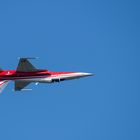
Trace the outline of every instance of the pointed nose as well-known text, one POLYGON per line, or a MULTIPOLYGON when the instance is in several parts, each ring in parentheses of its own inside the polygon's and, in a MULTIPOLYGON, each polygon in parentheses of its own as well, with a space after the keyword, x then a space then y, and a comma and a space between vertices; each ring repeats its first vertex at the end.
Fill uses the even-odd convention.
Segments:
POLYGON ((81 72, 77 74, 81 77, 94 76, 96 74, 89 73, 85 73, 81 72))

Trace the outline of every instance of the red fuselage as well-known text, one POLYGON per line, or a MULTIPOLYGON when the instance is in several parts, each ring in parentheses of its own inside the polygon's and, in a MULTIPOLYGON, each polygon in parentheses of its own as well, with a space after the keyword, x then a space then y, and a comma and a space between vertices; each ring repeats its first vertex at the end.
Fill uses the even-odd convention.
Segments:
POLYGON ((47 70, 40 70, 36 72, 18 72, 15 70, 6 70, 1 72, 0 73, 0 80, 18 80, 27 79, 42 78, 51 77, 55 76, 55 77, 59 76, 58 77, 62 75, 68 75, 73 73, 75 72, 51 72, 47 70))
POLYGON ((22 90, 31 83, 37 83, 35 84, 42 83, 51 83, 60 82, 66 80, 70 80, 85 77, 94 75, 90 73, 76 72, 52 72, 47 70, 37 69, 32 63, 28 60, 33 58, 20 58, 18 65, 16 70, 4 70, 0 69, 0 93, 5 88, 10 81, 14 81, 15 85, 15 91, 20 91, 22 90))

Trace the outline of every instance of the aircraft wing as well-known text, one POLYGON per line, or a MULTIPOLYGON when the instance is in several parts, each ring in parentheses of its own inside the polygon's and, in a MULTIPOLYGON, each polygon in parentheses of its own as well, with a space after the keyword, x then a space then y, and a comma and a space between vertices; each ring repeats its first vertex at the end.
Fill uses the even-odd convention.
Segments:
POLYGON ((3 80, 4 81, 0 81, 0 94, 4 89, 7 85, 8 85, 9 81, 3 80))
POLYGON ((32 82, 22 81, 15 81, 15 91, 19 91, 23 89, 31 83, 32 82))
POLYGON ((17 72, 33 72, 38 70, 32 65, 28 59, 33 59, 31 58, 20 58, 19 63, 17 68, 17 72))

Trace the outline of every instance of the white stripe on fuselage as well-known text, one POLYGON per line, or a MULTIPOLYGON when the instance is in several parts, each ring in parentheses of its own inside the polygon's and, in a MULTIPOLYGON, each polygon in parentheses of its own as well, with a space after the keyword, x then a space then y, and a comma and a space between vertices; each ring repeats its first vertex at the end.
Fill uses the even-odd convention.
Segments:
POLYGON ((14 79, 13 77, 13 80, 23 81, 36 82, 48 82, 48 83, 52 82, 53 79, 66 79, 66 80, 78 78, 81 76, 81 77, 85 75, 81 75, 84 73, 72 73, 70 74, 63 74, 57 75, 45 76, 41 76, 27 77, 20 77, 16 79, 17 78, 14 79))

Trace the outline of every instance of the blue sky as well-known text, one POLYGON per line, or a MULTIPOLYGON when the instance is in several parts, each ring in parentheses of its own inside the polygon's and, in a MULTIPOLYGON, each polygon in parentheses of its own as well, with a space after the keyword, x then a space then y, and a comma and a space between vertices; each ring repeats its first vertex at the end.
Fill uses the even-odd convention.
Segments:
POLYGON ((11 139, 16 140, 36 140, 40 139, 45 140, 96 140, 140 140, 140 114, 139 110, 140 106, 140 55, 140 43, 139 39, 140 35, 140 2, 137 0, 101 0, 97 1, 91 0, 54 0, 50 1, 46 0, 39 0, 9 1, 5 1, 0 1, 0 45, 1 49, 0 62, 0 66, 5 69, 15 69, 18 62, 17 57, 21 57, 36 56, 41 58, 38 60, 33 60, 33 63, 40 68, 46 68, 53 71, 79 71, 96 73, 96 77, 91 77, 83 79, 65 82, 60 84, 50 85, 45 84, 37 86, 31 85, 34 91, 28 92, 14 93, 12 90, 14 86, 12 82, 4 91, 0 98, 0 139, 7 140, 11 139))

